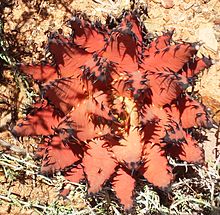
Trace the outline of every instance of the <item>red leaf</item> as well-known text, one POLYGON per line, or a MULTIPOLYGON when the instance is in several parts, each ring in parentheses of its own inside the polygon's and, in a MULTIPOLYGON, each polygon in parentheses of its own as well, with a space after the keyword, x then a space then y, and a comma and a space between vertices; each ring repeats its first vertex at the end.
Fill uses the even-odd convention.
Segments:
POLYGON ((113 80, 112 85, 113 86, 115 91, 121 96, 127 97, 133 99, 135 99, 134 100, 138 106, 140 106, 147 103, 150 103, 151 90, 149 88, 147 79, 146 79, 143 71, 135 71, 131 73, 120 73, 118 77, 113 80))
POLYGON ((58 126, 57 131, 57 132, 61 138, 68 140, 69 139, 78 143, 81 141, 85 141, 90 140, 96 137, 101 137, 105 135, 110 133, 111 129, 106 125, 103 125, 97 126, 89 119, 89 115, 84 112, 83 113, 79 110, 84 106, 79 107, 77 110, 68 114, 66 120, 64 121, 58 126), (83 114, 87 114, 85 115, 83 117, 83 114))
MULTIPOLYGON (((130 129, 128 133, 126 134, 125 132, 123 138, 120 140, 119 140, 118 144, 114 144, 111 149, 113 152, 115 157, 118 161, 120 163, 124 164, 127 168, 132 170, 136 168, 139 163, 141 159, 142 150, 143 144, 143 138, 138 129, 134 128, 135 127, 130 127, 130 129)), ((109 143, 110 145, 111 147, 111 143, 109 143)))
POLYGON ((167 143, 177 144, 179 143, 183 143, 181 142, 185 141, 184 135, 184 131, 182 127, 176 122, 171 120, 169 124, 165 126, 166 134, 166 135, 167 136, 163 137, 163 141, 167 143))
POLYGON ((170 42, 172 38, 172 36, 174 32, 174 30, 170 30, 172 31, 168 31, 164 33, 162 34, 164 35, 159 36, 154 40, 150 43, 149 47, 145 53, 145 54, 149 55, 147 54, 154 54, 156 51, 161 50, 169 46, 170 46, 170 42))
POLYGON ((122 71, 133 71, 138 70, 138 55, 137 42, 135 38, 134 34, 129 27, 120 27, 116 29, 115 29, 110 38, 107 44, 107 46, 105 50, 101 53, 103 57, 107 58, 109 60, 118 64, 122 71))
POLYGON ((177 104, 177 101, 172 102, 170 105, 166 105, 164 108, 164 109, 167 113, 168 115, 172 116, 172 119, 177 122, 180 123, 180 114, 181 114, 179 110, 179 108, 177 104))
POLYGON ((184 133, 184 135, 186 142, 181 143, 183 144, 178 144, 167 146, 167 150, 166 150, 169 155, 180 160, 192 163, 203 163, 204 159, 203 158, 203 151, 198 145, 197 141, 192 138, 190 134, 184 133))
POLYGON ((20 66, 20 70, 27 75, 33 76, 32 77, 33 79, 39 81, 44 82, 48 82, 57 78, 58 78, 58 72, 56 68, 48 64, 44 65, 45 64, 37 65, 29 65, 21 64, 20 66))
POLYGON ((48 49, 53 56, 56 66, 52 66, 48 64, 36 65, 27 65, 21 64, 20 67, 21 71, 26 74, 32 76, 34 80, 36 80, 47 83, 47 82, 52 81, 58 78, 63 77, 73 77, 71 76, 77 77, 78 75, 82 75, 82 71, 80 69, 81 66, 85 64, 85 62, 89 60, 92 56, 91 54, 82 49, 81 49, 75 45, 71 45, 71 43, 61 35, 57 34, 56 35, 50 38, 49 41, 48 45, 48 49))
POLYGON ((140 65, 146 70, 157 71, 162 71, 167 69, 173 71, 173 72, 177 72, 183 67, 185 63, 187 63, 190 59, 197 51, 197 50, 194 45, 188 44, 179 44, 175 45, 169 46, 163 49, 157 50, 154 54, 152 53, 144 58, 144 65, 140 65))
POLYGON ((144 137, 145 141, 150 141, 150 139, 153 139, 153 142, 157 142, 159 144, 162 139, 164 141, 159 145, 163 146, 166 143, 176 143, 184 141, 183 130, 179 123, 179 118, 177 122, 174 117, 174 119, 173 120, 172 114, 167 113, 166 109, 164 108, 160 108, 156 106, 148 106, 150 107, 145 106, 142 110, 140 120, 142 126, 142 130, 144 133, 144 137))
POLYGON ((82 156, 82 149, 77 145, 76 144, 72 145, 71 143, 67 144, 64 144, 60 138, 61 137, 55 136, 48 140, 45 139, 45 143, 44 144, 45 148, 44 152, 45 151, 42 162, 41 172, 45 174, 46 173, 53 173, 57 171, 62 170, 78 161, 79 161, 82 156))
POLYGON ((104 58, 94 55, 93 59, 86 61, 82 69, 83 73, 81 78, 86 87, 87 90, 93 92, 100 90, 104 91, 109 90, 110 86, 110 82, 111 83, 113 79, 112 77, 115 75, 116 71, 116 66, 111 62, 104 58))
POLYGON ((12 133, 13 133, 18 136, 32 136, 45 135, 49 135, 54 134, 54 132, 53 128, 56 128, 60 122, 63 116, 61 113, 60 113, 46 102, 44 102, 39 108, 39 104, 37 105, 38 107, 36 108, 23 119, 18 120, 15 127, 13 129, 12 133))
POLYGON ((73 35, 74 43, 76 44, 90 53, 97 52, 102 49, 105 45, 105 39, 107 36, 107 31, 101 25, 101 23, 97 23, 93 24, 88 21, 86 21, 75 16, 69 22, 73 31, 73 35))
POLYGON ((119 168, 117 172, 117 174, 114 178, 112 183, 114 191, 116 192, 116 194, 120 201, 124 206, 126 210, 128 210, 132 207, 133 203, 133 198, 132 200, 133 193, 135 186, 135 179, 130 176, 127 172, 120 168, 119 168))
MULTIPOLYGON (((64 58, 70 56, 72 53, 72 49, 70 46, 70 41, 62 35, 55 32, 56 33, 51 34, 49 38, 47 48, 49 52, 53 55, 54 60, 57 66, 62 65, 64 66, 66 62, 65 62, 64 58)), ((77 48, 76 49, 77 51, 77 48)))
POLYGON ((208 128, 212 126, 212 121, 210 117, 208 115, 206 111, 204 106, 198 102, 199 101, 194 100, 188 96, 184 96, 186 97, 180 99, 179 102, 179 108, 181 115, 181 119, 182 127, 185 128, 190 128, 195 126, 204 127, 208 128))
POLYGON ((79 139, 80 141, 84 141, 89 140, 96 137, 100 137, 105 135, 111 132, 111 128, 108 126, 113 123, 112 122, 113 119, 109 114, 110 109, 104 104, 107 104, 106 97, 106 95, 101 92, 97 92, 99 93, 94 94, 94 97, 90 97, 80 104, 68 114, 61 124, 59 125, 58 130, 65 131, 65 130, 69 132, 70 130, 70 135, 75 138, 79 139))
POLYGON ((212 61, 211 59, 206 57, 200 58, 196 57, 196 58, 191 60, 184 65, 183 69, 178 72, 188 78, 190 78, 198 74, 205 69, 210 67, 212 65, 212 61))
POLYGON ((180 75, 174 74, 170 72, 147 72, 146 74, 149 81, 150 88, 152 92, 152 97, 151 95, 152 103, 155 105, 162 106, 166 104, 169 104, 175 99, 188 87, 188 83, 185 77, 180 75))
POLYGON ((135 36, 138 40, 140 44, 143 42, 142 34, 143 28, 142 30, 143 26, 141 26, 141 24, 138 20, 137 16, 136 16, 133 14, 129 14, 127 15, 126 15, 120 24, 120 26, 123 28, 127 28, 125 27, 130 26, 131 30, 135 35, 135 36))
POLYGON ((58 67, 58 70, 60 77, 78 77, 78 75, 82 75, 82 71, 80 70, 81 66, 85 64, 85 62, 92 58, 92 55, 84 50, 75 45, 73 45, 70 41, 59 34, 56 34, 49 39, 48 48, 51 54, 52 54, 57 67, 58 67))
POLYGON ((154 142, 158 142, 159 143, 161 138, 165 137, 166 133, 165 130, 165 126, 169 124, 169 117, 164 109, 153 105, 149 105, 151 106, 144 106, 141 111, 140 119, 139 120, 141 124, 141 129, 143 133, 144 131, 144 141, 147 142, 153 139, 154 142))
POLYGON ((86 173, 90 188, 88 189, 89 193, 97 193, 101 188, 101 187, 105 182, 114 172, 117 165, 116 160, 112 158, 112 153, 110 153, 104 145, 106 145, 104 140, 97 139, 89 142, 88 150, 87 150, 85 156, 84 154, 83 162, 85 173, 86 173))
POLYGON ((140 118, 141 119, 139 119, 143 126, 144 125, 147 123, 157 123, 161 125, 161 126, 167 124, 168 120, 168 115, 166 111, 162 108, 154 105, 147 105, 143 106, 141 111, 140 118))
POLYGON ((156 186, 164 188, 168 186, 173 178, 173 175, 169 172, 171 172, 171 168, 168 164, 167 157, 166 159, 165 152, 161 149, 166 144, 162 142, 162 138, 165 137, 166 132, 166 125, 169 125, 170 119, 165 110, 155 106, 151 106, 145 110, 147 113, 143 114, 144 118, 141 119, 142 123, 146 127, 143 127, 144 137, 145 145, 144 143, 142 155, 142 160, 145 161, 143 166, 140 168, 139 172, 151 183, 156 186))
POLYGON ((79 78, 62 78, 64 79, 59 79, 55 81, 44 87, 46 90, 45 94, 44 92, 44 97, 50 100, 55 107, 62 111, 62 112, 66 114, 75 106, 75 107, 85 99, 88 95, 83 84, 82 83, 79 78))
POLYGON ((171 168, 172 167, 168 166, 168 162, 163 150, 161 148, 157 142, 153 142, 151 143, 149 142, 145 144, 143 154, 143 159, 147 159, 143 167, 140 171, 147 180, 155 186, 157 186, 163 188, 167 187, 171 182, 173 180, 173 176, 171 173, 171 168))
POLYGON ((84 175, 84 171, 81 165, 77 165, 77 166, 72 168, 64 173, 65 178, 70 181, 74 183, 79 183, 81 179, 82 180, 85 176, 84 175))

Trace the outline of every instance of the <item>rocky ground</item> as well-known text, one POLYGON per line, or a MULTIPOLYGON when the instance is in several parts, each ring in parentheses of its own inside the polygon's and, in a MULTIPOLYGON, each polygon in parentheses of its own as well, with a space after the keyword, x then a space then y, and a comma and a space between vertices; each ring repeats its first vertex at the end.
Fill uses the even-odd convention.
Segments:
MULTIPOLYGON (((36 141, 25 139, 23 145, 14 139, 6 129, 10 122, 15 120, 21 116, 22 110, 26 104, 30 103, 33 93, 33 89, 37 86, 29 84, 26 80, 14 76, 12 70, 4 70, 1 77, 0 96, 1 100, 0 109, 0 153, 6 152, 0 160, 0 164, 1 168, 0 173, 0 206, 1 204, 0 214, 37 214, 41 211, 44 214, 55 214, 56 210, 51 206, 54 210, 47 210, 43 206, 51 203, 56 204, 55 200, 58 191, 61 187, 63 183, 63 178, 58 176, 53 180, 36 176, 33 172, 39 170, 37 163, 32 160, 31 156, 36 146, 36 141), (20 160, 16 160, 14 155, 18 155, 20 160), (30 202, 34 202, 35 206, 31 207, 30 202), (25 173, 25 177, 22 177, 22 173, 25 173), (14 167, 17 171, 12 171, 14 167)), ((205 153, 207 162, 213 162, 218 165, 219 160, 216 161, 218 154, 219 140, 215 137, 218 135, 217 126, 220 122, 220 11, 220 0, 189 0, 179 1, 175 0, 171 1, 155 0, 140 0, 139 4, 146 8, 148 12, 145 17, 144 22, 149 32, 160 35, 162 31, 169 30, 175 28, 174 41, 180 41, 199 42, 201 46, 198 55, 203 54, 212 58, 214 64, 209 71, 205 71, 197 87, 203 103, 209 107, 214 119, 216 123, 216 127, 207 133, 208 139, 204 144, 205 153)), ((44 49, 46 44, 48 32, 54 31, 62 29, 65 34, 69 34, 69 30, 66 24, 67 21, 75 11, 80 11, 84 12, 92 19, 99 19, 104 23, 108 14, 115 16, 119 16, 123 9, 129 9, 131 4, 130 0, 87 0, 89 1, 81 0, 76 1, 72 0, 18 0, 0 2, 0 10, 4 24, 4 36, 10 46, 9 52, 11 56, 18 61, 29 63, 34 62, 36 63, 45 58, 45 54, 44 49)), ((82 191, 85 188, 80 187, 76 193, 71 203, 75 205, 74 209, 83 209, 87 203, 83 200, 82 191)), ((69 202, 64 202, 62 206, 68 208, 72 207, 69 202)), ((57 214, 68 214, 66 212, 57 214)), ((214 197, 209 201, 214 201, 214 197)))

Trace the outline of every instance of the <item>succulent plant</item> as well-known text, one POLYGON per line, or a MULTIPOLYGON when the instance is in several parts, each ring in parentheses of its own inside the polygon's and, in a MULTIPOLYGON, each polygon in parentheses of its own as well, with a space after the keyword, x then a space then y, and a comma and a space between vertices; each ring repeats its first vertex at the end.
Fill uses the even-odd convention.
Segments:
POLYGON ((195 79, 200 72, 212 65, 211 59, 206 57, 200 58, 196 56, 199 47, 197 43, 177 42, 172 41, 173 30, 166 32, 154 39, 150 39, 147 31, 136 12, 125 12, 117 25, 108 24, 103 25, 99 22, 92 22, 82 14, 78 14, 68 21, 73 33, 66 38, 62 33, 52 33, 49 37, 47 49, 53 57, 53 64, 43 62, 39 65, 29 65, 21 64, 20 69, 23 73, 32 77, 36 82, 40 83, 42 95, 25 118, 18 121, 12 132, 15 136, 44 136, 37 153, 42 159, 41 173, 52 174, 60 170, 68 180, 78 182, 82 179, 87 178, 89 193, 98 193, 108 180, 111 183, 116 195, 127 210, 133 206, 133 197, 136 181, 143 177, 150 183, 162 189, 168 187, 174 179, 171 166, 168 161, 168 157, 188 162, 203 163, 203 152, 195 138, 188 130, 194 127, 211 127, 212 121, 206 110, 205 106, 196 100, 187 91, 188 86, 195 84, 195 79))

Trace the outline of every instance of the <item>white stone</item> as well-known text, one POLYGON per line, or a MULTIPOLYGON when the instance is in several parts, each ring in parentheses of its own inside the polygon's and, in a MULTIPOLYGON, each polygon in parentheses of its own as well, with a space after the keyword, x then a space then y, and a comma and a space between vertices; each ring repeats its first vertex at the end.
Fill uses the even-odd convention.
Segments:
POLYGON ((206 24, 202 24, 199 26, 198 35, 199 41, 204 43, 204 44, 206 48, 211 50, 215 52, 217 52, 218 48, 218 43, 216 38, 215 35, 213 27, 213 24, 212 23, 208 23, 206 24))

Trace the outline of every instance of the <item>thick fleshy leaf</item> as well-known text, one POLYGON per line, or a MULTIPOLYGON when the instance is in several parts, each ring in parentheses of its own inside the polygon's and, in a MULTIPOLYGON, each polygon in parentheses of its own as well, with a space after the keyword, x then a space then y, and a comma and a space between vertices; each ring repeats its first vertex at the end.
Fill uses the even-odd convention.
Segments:
POLYGON ((205 57, 201 58, 196 57, 196 58, 191 60, 184 65, 182 69, 178 72, 188 78, 190 78, 198 74, 205 69, 210 67, 213 63, 212 64, 212 59, 210 58, 205 57))
POLYGON ((13 128, 12 133, 17 136, 32 136, 45 135, 49 135, 54 134, 54 128, 56 128, 60 122, 63 117, 63 115, 56 109, 45 101, 42 103, 40 103, 36 105, 37 107, 32 110, 25 118, 18 120, 15 127, 13 128))
POLYGON ((205 108, 202 104, 188 96, 182 97, 184 98, 179 99, 179 110, 181 114, 181 119, 182 127, 185 128, 190 128, 196 126, 200 127, 204 127, 208 128, 212 127, 212 121, 210 117, 209 117, 205 108))
MULTIPOLYGON (((73 146, 70 142, 69 144, 64 144, 59 136, 53 136, 52 138, 46 139, 44 141, 44 150, 45 152, 42 161, 41 172, 44 174, 50 174, 62 170, 80 160, 83 154, 82 150, 79 145, 74 144, 73 146)), ((42 149, 43 145, 41 145, 42 149)))
POLYGON ((171 168, 168 164, 168 163, 167 159, 165 155, 165 151, 162 150, 159 144, 155 142, 156 143, 152 142, 152 143, 149 142, 145 144, 143 154, 143 159, 145 159, 145 163, 143 167, 143 168, 140 169, 140 171, 147 180, 155 186, 162 188, 169 186, 169 185, 173 179, 171 168))
POLYGON ((191 135, 186 133, 184 133, 185 140, 186 141, 181 144, 172 144, 168 145, 166 151, 170 156, 178 159, 184 161, 196 163, 203 163, 204 159, 203 155, 203 151, 198 145, 197 141, 193 139, 191 135))
POLYGON ((168 125, 165 125, 165 129, 166 133, 165 137, 163 137, 163 141, 167 143, 177 144, 180 143, 185 142, 184 131, 180 124, 179 124, 176 122, 172 120, 171 119, 168 125))
POLYGON ((138 106, 140 106, 146 103, 151 103, 151 91, 148 85, 148 81, 143 71, 135 71, 131 73, 120 73, 118 77, 113 80, 112 85, 117 93, 121 96, 124 96, 129 98, 134 99, 138 106))
POLYGON ((21 64, 19 67, 23 74, 30 75, 34 80, 42 82, 49 82, 49 81, 57 79, 59 76, 58 71, 55 67, 48 64, 43 64, 43 63, 39 65, 29 65, 21 64))
POLYGON ((165 137, 166 133, 166 125, 169 125, 169 117, 165 110, 156 106, 152 105, 148 106, 144 106, 141 111, 139 118, 141 130, 144 134, 144 141, 147 142, 151 141, 155 142, 160 143, 161 139, 165 137))
POLYGON ((97 23, 92 23, 88 21, 83 20, 76 16, 74 16, 69 22, 73 31, 73 34, 72 34, 75 45, 76 44, 90 53, 97 52, 104 48, 105 44, 105 38, 107 38, 108 37, 107 32, 100 23, 96 22, 97 23))
MULTIPOLYGON (((164 110, 166 111, 168 115, 172 116, 172 119, 178 123, 180 123, 180 118, 181 112, 180 114, 179 108, 177 104, 178 103, 176 100, 171 103, 171 104, 164 106, 164 110)), ((182 98, 182 95, 181 96, 182 98)))
POLYGON ((146 77, 149 81, 149 85, 152 92, 151 100, 154 105, 162 106, 166 104, 169 104, 175 99, 188 87, 188 83, 185 77, 180 75, 174 74, 170 72, 164 72, 166 71, 162 72, 146 72, 146 77))
POLYGON ((142 131, 144 134, 144 139, 145 143, 142 150, 142 160, 143 164, 139 170, 139 173, 145 177, 148 181, 156 186, 165 187, 169 184, 172 177, 169 173, 171 169, 168 165, 167 159, 162 149, 166 144, 161 140, 166 134, 165 126, 168 122, 168 116, 164 110, 155 106, 151 106, 144 111, 146 111, 143 116, 140 120, 142 125, 142 131), (162 176, 162 181, 161 179, 162 176))
POLYGON ((53 55, 54 61, 54 63, 55 61, 57 66, 62 65, 64 66, 66 62, 64 61, 66 60, 65 58, 66 56, 70 56, 72 53, 72 51, 70 45, 70 41, 62 35, 55 32, 56 33, 51 34, 48 40, 47 50, 53 55))
POLYGON ((105 140, 95 139, 97 140, 91 141, 89 143, 88 148, 84 156, 83 160, 84 170, 87 176, 89 187, 88 192, 91 193, 97 193, 105 182, 114 172, 117 165, 117 164, 116 160, 112 157, 112 153, 108 151, 108 150, 105 145, 105 140))
POLYGON ((32 76, 34 80, 37 80, 45 83, 56 80, 57 78, 68 77, 77 77, 82 74, 80 67, 85 64, 86 61, 93 57, 92 55, 84 50, 70 43, 68 39, 64 38, 61 34, 53 34, 49 40, 48 45, 48 51, 53 55, 54 61, 56 65, 52 66, 51 65, 42 63, 41 65, 27 65, 21 64, 20 67, 21 71, 26 74, 32 76))
POLYGON ((118 197, 121 203, 122 204, 123 204, 125 209, 127 210, 131 209, 131 208, 133 204, 133 198, 132 200, 133 193, 135 186, 135 179, 129 174, 121 168, 120 168, 117 170, 117 174, 113 179, 112 185, 117 197, 118 197))
POLYGON ((88 97, 88 94, 83 84, 80 80, 79 78, 61 78, 63 79, 58 79, 55 81, 46 86, 44 86, 45 91, 44 96, 46 98, 57 108, 66 114, 74 107, 75 107, 80 103, 87 97, 88 97))
POLYGON ((89 140, 96 137, 100 137, 110 133, 111 131, 110 125, 112 124, 113 117, 108 114, 110 114, 110 110, 108 106, 105 107, 107 96, 101 92, 97 92, 99 93, 94 94, 94 97, 90 97, 80 104, 69 113, 63 121, 58 127, 57 131, 62 133, 66 131, 67 137, 77 138, 78 140, 83 141, 89 140))
POLYGON ((109 61, 105 58, 99 57, 98 55, 94 54, 92 59, 87 61, 83 66, 82 69, 83 73, 81 78, 86 87, 87 90, 93 92, 99 90, 106 91, 110 89, 110 83, 112 82, 113 78, 116 74, 116 65, 112 62, 109 61))
POLYGON ((143 41, 143 34, 142 34, 144 26, 142 26, 142 23, 140 23, 139 19, 140 18, 133 14, 127 14, 124 18, 120 24, 121 27, 124 28, 122 27, 127 27, 129 26, 131 30, 134 34, 134 35, 140 43, 140 45, 143 41))
POLYGON ((167 124, 168 120, 168 116, 169 117, 167 113, 163 108, 153 105, 145 105, 144 107, 143 105, 142 111, 141 109, 139 120, 142 126, 144 126, 148 123, 154 124, 155 123, 159 123, 157 124, 163 125, 167 124))
POLYGON ((160 144, 162 148, 166 143, 180 143, 185 140, 184 137, 183 130, 179 123, 175 121, 176 120, 172 118, 172 115, 168 114, 165 109, 156 107, 157 106, 149 106, 148 108, 142 109, 142 113, 140 117, 141 127, 142 132, 144 132, 144 140, 147 141, 158 142, 156 143, 160 144))
POLYGON ((108 42, 107 43, 107 47, 101 52, 102 56, 113 62, 114 62, 118 64, 122 71, 134 71, 138 69, 138 65, 139 61, 138 56, 137 41, 134 33, 132 32, 131 27, 127 26, 128 27, 120 27, 114 30, 108 42))
POLYGON ((56 131, 63 139, 67 140, 69 139, 78 143, 81 141, 85 141, 90 140, 96 137, 101 137, 106 135, 110 133, 111 129, 106 125, 108 124, 104 124, 102 118, 100 118, 101 123, 103 123, 103 125, 96 126, 90 119, 88 115, 82 115, 80 114, 85 114, 87 113, 83 113, 77 109, 77 111, 72 112, 68 114, 66 120, 61 123, 58 127, 56 131))
POLYGON ((78 166, 74 167, 69 170, 64 172, 64 177, 68 180, 74 183, 79 183, 80 181, 81 180, 86 177, 84 175, 84 170, 82 166, 80 165, 76 165, 78 166))
POLYGON ((150 54, 154 54, 156 51, 161 50, 169 46, 170 46, 170 41, 171 41, 174 30, 170 31, 168 31, 164 33, 162 34, 164 35, 159 36, 154 40, 150 43, 149 47, 146 51, 145 53, 146 55, 150 54))
POLYGON ((142 151, 143 145, 143 137, 140 132, 136 128, 132 127, 130 127, 130 129, 128 133, 124 135, 122 139, 118 141, 118 144, 114 144, 111 149, 113 152, 115 157, 119 163, 121 163, 131 170, 135 170, 138 169, 140 164, 142 151))
POLYGON ((166 70, 166 69, 170 70, 174 72, 178 72, 184 65, 186 63, 195 55, 197 51, 197 47, 195 45, 187 44, 179 44, 175 45, 169 46, 163 49, 157 50, 154 54, 152 53, 148 55, 144 58, 144 66, 142 63, 141 67, 142 67, 146 70, 157 71, 166 70))
POLYGON ((82 74, 82 72, 80 68, 85 64, 85 62, 92 58, 92 54, 89 53, 75 45, 70 42, 69 39, 64 38, 63 36, 59 34, 55 34, 54 36, 53 34, 49 40, 48 47, 49 52, 53 55, 54 61, 56 64, 59 74, 60 77, 77 77, 82 74))

